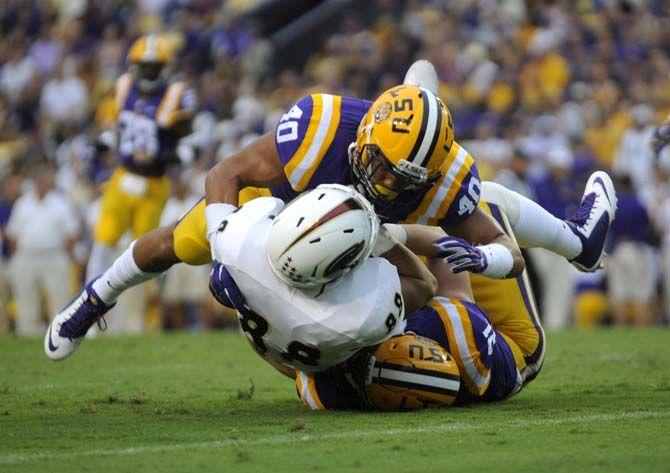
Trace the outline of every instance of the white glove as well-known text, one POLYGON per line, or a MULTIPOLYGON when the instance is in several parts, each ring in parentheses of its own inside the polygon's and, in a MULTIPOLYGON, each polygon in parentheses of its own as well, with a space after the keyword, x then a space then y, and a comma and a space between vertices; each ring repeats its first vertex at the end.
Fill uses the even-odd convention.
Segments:
POLYGON ((401 225, 387 223, 381 226, 378 236, 372 251, 372 255, 376 257, 382 255, 391 249, 398 243, 405 244, 407 237, 405 230, 401 225))

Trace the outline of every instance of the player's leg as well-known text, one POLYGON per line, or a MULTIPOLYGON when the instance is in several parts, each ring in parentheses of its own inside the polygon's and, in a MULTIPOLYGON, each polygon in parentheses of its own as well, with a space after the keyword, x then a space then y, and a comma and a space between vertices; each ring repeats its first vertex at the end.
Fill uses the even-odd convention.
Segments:
MULTIPOLYGON (((174 230, 174 251, 179 260, 191 265, 199 265, 206 264, 211 262, 211 252, 207 238, 206 229, 205 208, 206 204, 203 198, 187 215, 178 222, 174 230)), ((271 196, 270 190, 262 188, 246 187, 240 191, 238 198, 239 205, 242 205, 249 201, 259 197, 271 196)))
POLYGON ((154 278, 180 261, 174 253, 172 234, 172 227, 164 227, 149 232, 130 245, 101 276, 88 283, 73 301, 72 301, 54 317, 45 336, 45 351, 48 357, 54 360, 63 359, 74 352, 92 325, 99 321, 115 304, 117 299, 125 290, 154 278))
MULTIPOLYGON (((180 261, 174 252, 173 225, 149 231, 135 241, 98 277, 89 282, 75 299, 55 316, 45 337, 44 345, 47 356, 54 360, 60 360, 74 352, 90 328, 104 316, 115 304, 118 297, 128 289, 156 277, 180 261)), ((142 220, 134 225, 134 230, 139 233, 158 223, 161 205, 153 205, 142 220)))
POLYGON ((523 384, 522 371, 526 369, 524 357, 516 345, 508 338, 495 329, 485 313, 479 306, 470 301, 449 297, 437 296, 425 307, 408 319, 407 331, 435 340, 450 353, 458 365, 461 378, 461 387, 456 403, 463 403, 479 400, 490 401, 502 400, 518 392, 523 384))
MULTIPOLYGON (((206 227, 204 211, 205 201, 203 199, 173 226, 159 228, 146 233, 131 244, 100 277, 88 283, 79 295, 67 306, 55 316, 45 336, 45 351, 48 357, 54 360, 60 360, 70 355, 78 347, 89 328, 95 323, 115 304, 116 300, 125 290, 156 277, 175 264, 182 262, 193 265, 206 264, 212 260, 206 234, 206 227)), ((256 189, 246 188, 240 192, 240 204, 255 197, 269 194, 268 189, 256 189)))
POLYGON ((604 254, 604 246, 609 227, 614 218, 617 202, 615 191, 610 177, 601 170, 592 174, 587 183, 581 204, 574 217, 565 221, 555 217, 535 202, 498 184, 491 182, 482 182, 482 200, 496 204, 504 210, 521 247, 528 248, 538 247, 547 249, 566 258, 581 271, 594 271, 599 268, 604 254))
POLYGON ((124 193, 121 187, 121 180, 127 172, 122 169, 117 169, 105 185, 101 202, 100 213, 93 232, 93 245, 87 267, 85 281, 90 281, 101 274, 108 267, 116 245, 121 237, 131 226, 134 198, 124 193))
POLYGON ((519 244, 523 248, 531 248, 540 247, 548 250, 570 259, 576 257, 581 251, 581 241, 566 222, 555 217, 537 203, 497 183, 485 181, 482 184, 482 192, 481 199, 486 202, 493 203, 504 209, 519 244))
MULTIPOLYGON (((522 275, 513 279, 492 279, 472 274, 470 277, 475 303, 484 310, 496 330, 504 334, 519 348, 524 358, 525 366, 520 366, 520 370, 524 384, 535 378, 543 365, 546 346, 546 340, 534 296, 526 271, 522 275)), ((511 238, 515 236, 505 215, 497 205, 481 202, 481 207, 492 215, 511 238)))
POLYGON ((170 193, 170 182, 168 177, 164 176, 157 178, 147 178, 147 190, 145 195, 138 197, 132 217, 131 227, 133 240, 135 240, 159 226, 161 215, 169 197, 170 193))

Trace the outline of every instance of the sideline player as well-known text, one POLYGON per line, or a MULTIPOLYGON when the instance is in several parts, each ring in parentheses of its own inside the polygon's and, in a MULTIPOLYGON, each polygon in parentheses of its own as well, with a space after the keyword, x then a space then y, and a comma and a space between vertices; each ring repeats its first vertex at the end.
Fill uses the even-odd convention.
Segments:
MULTIPOLYGON (((480 185, 474 160, 453 138, 450 115, 443 102, 430 90, 412 85, 400 85, 382 94, 375 102, 317 93, 303 98, 284 115, 275 133, 266 135, 212 169, 208 174, 206 200, 197 205, 174 227, 155 230, 134 242, 100 278, 88 284, 77 299, 56 316, 45 338, 45 351, 51 359, 63 359, 75 350, 86 332, 109 308, 124 290, 154 277, 176 263, 204 264, 212 260, 209 240, 225 217, 234 211, 239 203, 267 192, 249 186, 268 186, 273 195, 289 200, 299 193, 327 182, 353 185, 362 190, 386 220, 443 226, 454 238, 450 245, 466 258, 460 269, 482 274, 488 278, 515 278, 487 283, 481 297, 495 306, 501 291, 514 291, 513 303, 496 310, 502 318, 519 313, 518 307, 532 313, 527 284, 522 275, 523 261, 517 248, 479 203, 480 185)), ((531 201, 503 188, 501 203, 513 205, 513 230, 526 245, 543 247, 562 255, 584 270, 595 270, 601 263, 605 238, 617 204, 608 175, 601 173, 584 197, 575 218, 567 222, 555 218, 531 201)), ((539 363, 542 349, 527 354, 539 363)), ((483 304, 490 315, 497 312, 483 304)), ((215 279, 211 285, 217 290, 215 279)))
POLYGON ((169 196, 169 180, 165 174, 167 164, 177 161, 189 161, 193 151, 179 146, 179 139, 190 132, 190 123, 196 109, 196 94, 182 81, 169 82, 172 51, 166 40, 156 34, 138 38, 132 45, 127 55, 128 71, 118 78, 115 88, 115 101, 117 129, 103 133, 106 143, 117 149, 120 164, 104 187, 100 215, 94 229, 94 243, 87 269, 87 282, 103 273, 107 268, 116 245, 123 234, 130 229, 134 240, 158 226, 162 211, 169 196))

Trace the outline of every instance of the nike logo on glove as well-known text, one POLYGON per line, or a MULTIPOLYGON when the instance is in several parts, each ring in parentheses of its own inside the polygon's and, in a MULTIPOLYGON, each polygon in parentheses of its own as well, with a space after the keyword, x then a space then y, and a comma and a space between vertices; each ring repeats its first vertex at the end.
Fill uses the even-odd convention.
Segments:
POLYGON ((57 350, 60 347, 58 346, 57 346, 52 343, 52 339, 51 334, 52 328, 50 325, 49 329, 48 344, 49 350, 53 352, 57 350))

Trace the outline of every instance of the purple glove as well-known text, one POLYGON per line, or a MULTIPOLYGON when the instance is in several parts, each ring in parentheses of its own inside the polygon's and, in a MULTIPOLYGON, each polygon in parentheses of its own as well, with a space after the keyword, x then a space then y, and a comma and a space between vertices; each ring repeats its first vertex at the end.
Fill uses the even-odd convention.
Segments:
POLYGON ((237 285, 224 265, 215 260, 212 263, 212 269, 210 275, 210 282, 209 287, 210 291, 217 301, 226 307, 243 311, 246 307, 246 300, 240 291, 237 285))
POLYGON ((479 249, 471 245, 463 239, 451 236, 445 236, 433 242, 437 250, 436 257, 443 258, 446 263, 455 265, 451 269, 453 273, 459 273, 465 271, 469 271, 475 273, 482 273, 488 266, 488 261, 485 254, 479 249))

